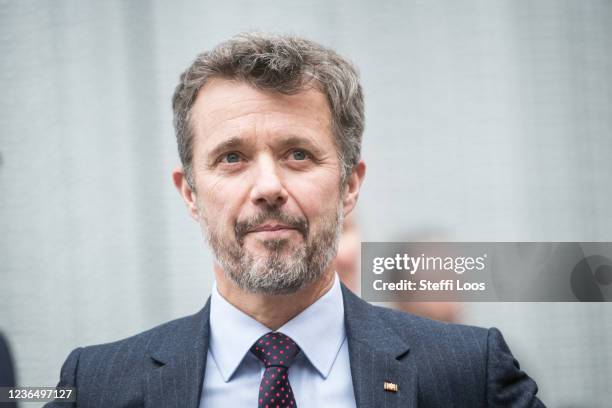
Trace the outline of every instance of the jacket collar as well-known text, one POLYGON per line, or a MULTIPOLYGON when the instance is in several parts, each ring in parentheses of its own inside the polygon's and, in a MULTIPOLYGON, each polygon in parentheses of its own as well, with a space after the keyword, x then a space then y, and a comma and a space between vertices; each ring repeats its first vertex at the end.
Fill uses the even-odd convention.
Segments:
MULTIPOLYGON (((352 378, 357 408, 375 407, 389 408, 417 406, 417 384, 416 369, 413 359, 408 358, 410 347, 392 327, 392 322, 385 320, 379 310, 356 296, 342 284, 345 319, 352 378), (384 389, 384 382, 397 384, 398 392, 391 392, 384 389)), ((157 336, 152 339, 148 349, 155 368, 147 373, 144 383, 146 407, 157 407, 180 406, 195 408, 199 407, 209 342, 210 298, 203 309, 196 314, 165 325, 157 336)))

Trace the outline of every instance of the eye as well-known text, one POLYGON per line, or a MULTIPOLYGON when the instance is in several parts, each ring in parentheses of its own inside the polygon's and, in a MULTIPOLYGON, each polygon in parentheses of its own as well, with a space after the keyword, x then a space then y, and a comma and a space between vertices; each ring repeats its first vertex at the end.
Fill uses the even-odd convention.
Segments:
POLYGON ((239 154, 234 152, 231 152, 226 154, 221 157, 221 161, 227 163, 238 163, 241 159, 241 158, 239 154))
POLYGON ((292 159, 300 161, 305 160, 308 158, 308 154, 305 151, 301 150, 295 150, 291 152, 291 157, 292 159))

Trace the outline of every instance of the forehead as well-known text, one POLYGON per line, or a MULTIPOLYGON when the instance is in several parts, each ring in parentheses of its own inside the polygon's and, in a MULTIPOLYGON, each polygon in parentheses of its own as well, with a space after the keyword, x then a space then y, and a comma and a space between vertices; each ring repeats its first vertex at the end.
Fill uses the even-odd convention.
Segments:
POLYGON ((265 91, 257 89, 244 82, 219 78, 212 78, 199 91, 191 112, 191 124, 197 139, 196 144, 206 144, 232 137, 262 136, 267 137, 276 135, 309 137, 319 142, 332 141, 331 133, 331 114, 326 96, 317 89, 312 87, 291 95, 287 95, 272 91, 265 91))

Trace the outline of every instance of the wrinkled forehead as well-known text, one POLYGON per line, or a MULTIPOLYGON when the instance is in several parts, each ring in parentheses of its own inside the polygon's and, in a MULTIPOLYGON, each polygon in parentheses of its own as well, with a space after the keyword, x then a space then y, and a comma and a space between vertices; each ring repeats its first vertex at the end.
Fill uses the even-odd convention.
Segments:
POLYGON ((325 95, 315 87, 308 87, 294 94, 285 94, 274 91, 260 90, 244 82, 218 78, 213 78, 198 93, 191 114, 191 125, 198 144, 218 143, 225 139, 249 136, 296 136, 307 137, 324 144, 328 141, 334 142, 331 136, 331 112, 325 95))

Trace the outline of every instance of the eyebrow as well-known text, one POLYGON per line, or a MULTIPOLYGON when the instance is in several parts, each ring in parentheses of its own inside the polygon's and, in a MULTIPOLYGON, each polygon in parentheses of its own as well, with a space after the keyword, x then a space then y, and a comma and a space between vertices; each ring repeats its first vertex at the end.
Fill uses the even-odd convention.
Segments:
MULTIPOLYGON (((311 151, 315 154, 322 154, 322 149, 310 139, 302 136, 290 135, 275 143, 279 148, 287 148, 293 146, 301 146, 311 151)), ((214 158, 225 152, 243 147, 251 142, 242 137, 237 136, 233 136, 214 147, 207 155, 208 158, 214 158)))
POLYGON ((237 136, 234 136, 229 139, 222 142, 213 148, 207 155, 208 158, 214 158, 226 151, 236 149, 245 145, 246 141, 242 138, 237 136))
POLYGON ((290 135, 285 138, 277 144, 282 148, 293 146, 302 146, 312 151, 316 154, 321 154, 322 152, 321 148, 309 138, 294 135, 290 135))

